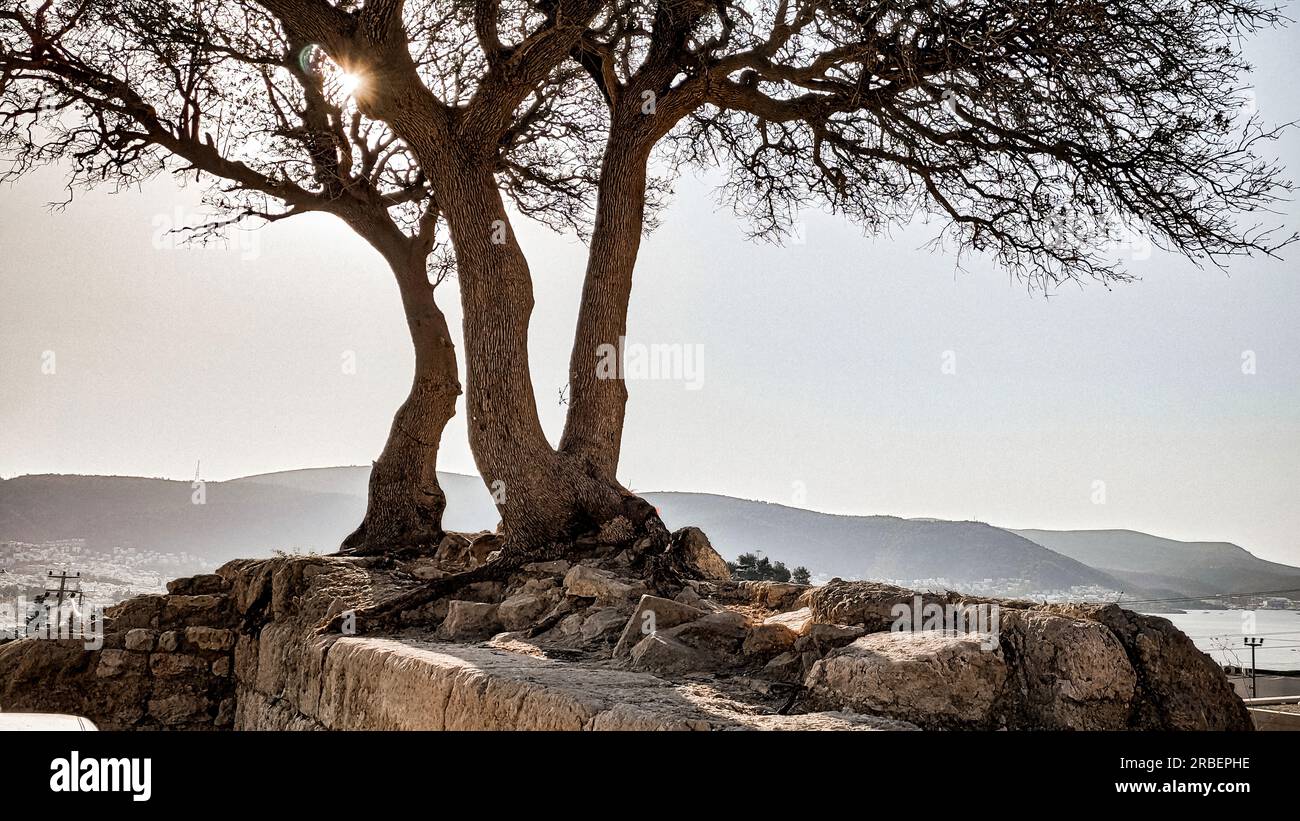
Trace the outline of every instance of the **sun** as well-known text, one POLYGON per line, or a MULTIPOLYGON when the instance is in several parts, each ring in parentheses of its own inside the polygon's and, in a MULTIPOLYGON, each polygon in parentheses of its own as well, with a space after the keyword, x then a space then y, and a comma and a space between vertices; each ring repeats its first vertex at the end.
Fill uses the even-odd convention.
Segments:
POLYGON ((345 71, 339 74, 337 82, 339 91, 344 95, 350 97, 355 95, 360 89, 364 83, 363 77, 357 73, 345 71))

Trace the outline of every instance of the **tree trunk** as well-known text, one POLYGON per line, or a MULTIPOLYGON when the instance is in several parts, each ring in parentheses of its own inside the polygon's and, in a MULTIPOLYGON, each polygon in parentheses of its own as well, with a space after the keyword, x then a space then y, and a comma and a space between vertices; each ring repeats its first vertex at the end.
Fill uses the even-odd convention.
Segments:
POLYGON ((480 473, 501 513, 507 547, 516 552, 536 552, 549 545, 568 543, 580 536, 620 527, 616 521, 621 514, 639 523, 646 518, 646 504, 610 481, 590 475, 579 460, 555 451, 544 435, 537 412, 528 359, 528 327, 534 303, 529 265, 514 236, 494 176, 486 166, 471 167, 440 175, 439 187, 456 257, 463 304, 467 371, 466 378, 470 444, 480 473))
POLYGON ((399 258, 390 261, 396 277, 415 353, 415 373, 410 393, 396 414, 381 456, 373 463, 368 490, 367 509, 362 524, 342 542, 342 551, 366 554, 385 553, 412 548, 427 548, 437 544, 444 534, 441 520, 447 501, 436 476, 437 454, 443 429, 454 414, 460 388, 456 358, 446 319, 434 300, 433 287, 428 281, 423 255, 417 259, 399 258))
POLYGON ((628 394, 622 375, 622 339, 625 335, 633 274, 644 226, 648 152, 631 139, 623 139, 614 131, 604 154, 597 209, 570 364, 569 408, 559 450, 579 463, 590 475, 615 483, 628 394), (611 361, 615 365, 612 375, 607 366, 611 361))

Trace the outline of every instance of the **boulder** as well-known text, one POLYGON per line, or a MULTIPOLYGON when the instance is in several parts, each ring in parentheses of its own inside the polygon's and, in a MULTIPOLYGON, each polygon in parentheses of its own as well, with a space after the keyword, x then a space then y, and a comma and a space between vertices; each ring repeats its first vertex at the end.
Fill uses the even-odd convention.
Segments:
POLYGON ((770 680, 788 683, 797 683, 803 680, 803 665, 800 655, 792 652, 784 652, 773 658, 763 667, 762 675, 770 680))
POLYGON ((810 623, 805 625, 794 645, 795 651, 814 653, 819 656, 844 646, 867 633, 862 627, 834 624, 810 623))
POLYGON ((740 666, 743 662, 739 655, 742 644, 747 634, 747 619, 739 613, 724 610, 707 614, 701 618, 647 635, 634 645, 631 652, 631 669, 664 675, 681 673, 718 671, 740 666))
POLYGON ((448 603, 447 615, 439 630, 440 636, 453 641, 476 641, 488 638, 501 630, 501 624, 498 618, 498 605, 490 603, 453 600, 448 603))
POLYGON ((444 564, 457 565, 464 565, 470 562, 469 548, 470 544, 470 538, 463 534, 449 532, 444 535, 434 554, 437 561, 444 564))
POLYGON ((706 535, 698 527, 685 527, 672 534, 669 552, 676 560, 702 579, 718 581, 731 579, 731 573, 725 561, 713 548, 706 535))
POLYGON ((1096 622, 1106 627, 1120 643, 1137 678, 1127 726, 1133 729, 1187 730, 1249 730, 1254 728, 1249 713, 1218 665, 1167 619, 1126 610, 1116 605, 1050 605, 1042 610, 1096 622))
POLYGON ((551 597, 543 593, 521 592, 506 598, 498 607, 497 615, 503 627, 509 631, 523 630, 532 627, 542 615, 548 611, 553 604, 551 597))
POLYGON ((676 601, 649 595, 643 595, 631 616, 627 621, 614 651, 615 658, 628 655, 636 644, 646 635, 704 617, 706 613, 698 608, 676 601))
POLYGON ((718 612, 710 613, 699 619, 679 625, 662 632, 691 646, 713 655, 730 655, 738 654, 748 633, 748 621, 742 614, 732 611, 724 610, 718 612))
POLYGON ((1008 724, 1019 729, 1117 730, 1127 727, 1131 700, 1137 685, 1136 676, 1118 639, 1101 623, 1038 612, 1007 610, 1000 615, 1001 640, 1013 659, 1012 672, 1020 687, 1009 707, 1008 724))
POLYGON ((630 598, 641 595, 645 590, 645 585, 639 581, 622 579, 607 571, 601 570, 585 565, 578 565, 571 568, 564 577, 564 585, 567 595, 584 598, 595 598, 599 604, 612 604, 625 602, 630 598))
POLYGON ((742 645, 744 655, 765 658, 769 657, 791 650, 798 638, 795 632, 785 624, 764 622, 751 628, 742 645))
POLYGON ((504 541, 500 534, 488 532, 477 535, 468 546, 468 550, 471 566, 478 566, 486 563, 491 555, 501 548, 504 541))
POLYGON ((996 703, 1008 677, 1008 667, 999 647, 985 651, 983 634, 954 635, 937 631, 914 632, 881 632, 864 636, 813 664, 805 681, 808 702, 817 709, 844 709, 905 720, 927 729, 991 729, 997 727, 996 703))
POLYGON ((708 672, 721 668, 717 656, 692 647, 662 631, 652 635, 646 636, 634 646, 631 652, 631 666, 633 670, 660 675, 678 675, 695 672, 708 672))
POLYGON ((797 635, 802 635, 808 630, 812 623, 811 608, 804 607, 800 609, 776 614, 764 619, 764 624, 777 624, 784 625, 797 635))
POLYGON ((962 597, 952 594, 919 593, 903 588, 876 582, 846 582, 834 578, 829 584, 812 589, 807 596, 813 622, 819 623, 849 625, 862 625, 868 633, 889 630, 897 618, 893 609, 901 605, 911 609, 919 603, 923 607, 929 604, 944 605, 961 601, 962 597))
POLYGON ((737 591, 741 596, 754 604, 771 609, 786 610, 796 606, 802 596, 812 589, 811 586, 785 582, 742 580, 737 585, 737 591))
POLYGON ((611 607, 599 609, 589 615, 583 622, 580 629, 581 637, 588 642, 612 634, 625 624, 625 610, 611 607))

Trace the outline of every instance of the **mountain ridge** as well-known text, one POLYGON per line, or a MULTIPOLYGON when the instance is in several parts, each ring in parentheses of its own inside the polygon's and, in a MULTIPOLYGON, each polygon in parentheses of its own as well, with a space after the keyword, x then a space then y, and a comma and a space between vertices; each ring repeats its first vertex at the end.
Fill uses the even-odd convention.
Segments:
MULTIPOLYGON (((971 589, 995 584, 1011 595, 1070 588, 1124 591, 1129 597, 1164 598, 1300 585, 1300 569, 1260 559, 1238 545, 1218 542, 1183 543, 1131 530, 1064 531, 1001 528, 986 522, 825 513, 774 503, 709 493, 657 491, 641 493, 659 508, 668 526, 699 525, 725 557, 756 551, 790 566, 807 565, 819 579, 834 576, 902 581, 930 580, 934 585, 971 589), (1146 564, 1132 556, 1134 541, 1160 549, 1146 564), (1197 561, 1176 554, 1179 545, 1189 547, 1197 561), (1228 582, 1257 586, 1223 588, 1228 582)), ((90 550, 126 545, 150 549, 182 549, 217 562, 279 550, 331 552, 364 514, 368 466, 300 468, 203 483, 204 505, 192 504, 193 484, 186 480, 66 474, 33 474, 0 481, 0 540, 40 542, 84 537, 90 550)), ((439 476, 449 500, 445 526, 452 530, 475 531, 495 527, 498 515, 478 476, 440 471, 439 476)))

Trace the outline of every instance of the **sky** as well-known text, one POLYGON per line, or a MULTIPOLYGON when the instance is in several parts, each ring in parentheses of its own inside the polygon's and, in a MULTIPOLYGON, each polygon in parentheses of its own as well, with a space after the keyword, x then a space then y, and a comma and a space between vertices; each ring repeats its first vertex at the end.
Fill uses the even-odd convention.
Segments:
MULTIPOLYGON (((667 379, 632 378, 620 476, 632 489, 712 492, 838 513, 981 520, 1008 527, 1129 528, 1178 539, 1233 541, 1263 557, 1300 566, 1300 254, 1237 261, 1225 272, 1141 248, 1122 251, 1140 281, 1108 289, 1094 284, 1034 294, 979 257, 963 261, 925 247, 939 225, 916 224, 875 239, 835 216, 806 212, 799 240, 782 247, 750 242, 734 215, 716 205, 713 178, 680 179, 661 227, 642 244, 629 320, 629 354, 662 345, 691 366, 667 379)), ((223 248, 174 247, 163 232, 200 214, 199 191, 162 178, 130 192, 82 192, 62 211, 46 205, 66 197, 60 172, 51 168, 0 190, 0 475, 67 473, 222 479, 283 469, 369 463, 381 449, 393 413, 406 394, 413 362, 395 283, 377 254, 329 216, 307 215, 233 237, 223 248)), ((529 338, 539 411, 553 442, 563 427, 563 388, 585 260, 579 241, 521 222, 516 230, 532 264, 537 299, 529 338)), ((1294 27, 1250 40, 1258 110, 1269 123, 1300 120, 1294 27)), ((463 401, 441 444, 440 470, 473 473, 463 401)), ((1293 179, 1300 178, 1300 136, 1293 130, 1273 148, 1293 179)), ((462 319, 454 281, 438 289, 439 301, 457 330, 462 319)), ((1300 222, 1300 205, 1290 203, 1282 216, 1290 231, 1300 222)))

